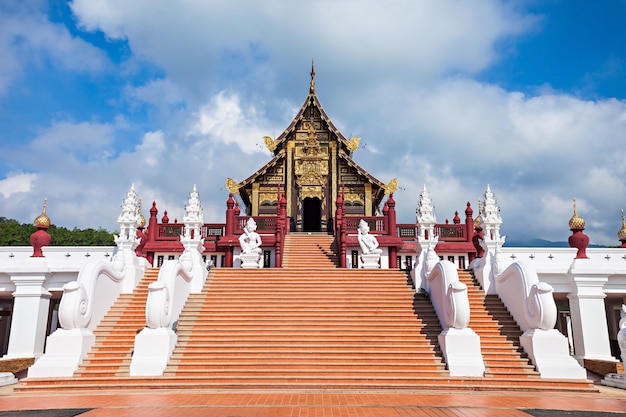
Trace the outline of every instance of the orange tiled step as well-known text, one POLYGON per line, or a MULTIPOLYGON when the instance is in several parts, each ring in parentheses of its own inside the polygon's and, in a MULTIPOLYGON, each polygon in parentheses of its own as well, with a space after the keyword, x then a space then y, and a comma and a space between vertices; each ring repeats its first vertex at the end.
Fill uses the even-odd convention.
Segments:
MULTIPOLYGON (((535 391, 582 392, 581 384, 570 380, 549 380, 525 381, 518 378, 454 378, 444 377, 406 376, 401 379, 394 377, 380 377, 375 380, 365 378, 361 379, 336 377, 312 378, 304 376, 285 380, 280 376, 261 378, 249 378, 241 379, 223 378, 213 375, 200 376, 145 378, 135 378, 120 376, 112 377, 91 377, 78 380, 67 378, 56 378, 43 381, 37 386, 20 384, 19 392, 50 390, 54 391, 65 390, 81 391, 96 390, 150 390, 156 387, 163 389, 197 389, 201 387, 208 389, 230 388, 243 389, 273 389, 314 388, 322 386, 329 389, 381 389, 381 382, 384 389, 404 389, 420 387, 432 390, 462 390, 535 391)), ((593 387, 587 387, 586 392, 597 392, 593 387)))

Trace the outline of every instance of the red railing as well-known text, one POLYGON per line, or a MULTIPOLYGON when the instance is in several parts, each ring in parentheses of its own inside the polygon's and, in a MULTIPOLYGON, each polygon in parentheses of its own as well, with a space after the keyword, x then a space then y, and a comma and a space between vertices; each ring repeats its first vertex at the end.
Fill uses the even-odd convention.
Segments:
POLYGON ((436 224, 434 228, 434 232, 435 236, 438 236, 440 241, 446 241, 450 242, 455 241, 468 241, 466 234, 466 224, 436 224))
POLYGON ((350 217, 346 216, 344 220, 346 227, 346 232, 350 234, 357 233, 359 223, 362 219, 366 221, 370 229, 370 233, 380 235, 385 235, 389 234, 386 225, 386 218, 380 216, 358 217, 350 217))
POLYGON ((398 224, 397 227, 397 236, 403 239, 403 240, 407 240, 407 238, 413 239, 417 237, 417 226, 414 224, 398 224))
POLYGON ((157 240, 165 240, 178 241, 180 237, 183 232, 184 224, 180 223, 176 223, 172 224, 159 224, 157 232, 157 240))
MULTIPOLYGON (((178 241, 183 231, 184 227, 184 223, 175 223, 173 224, 159 224, 157 231, 157 240, 162 241, 178 241)), ((224 236, 224 224, 204 224, 201 228, 201 236, 205 238, 213 236, 224 236)))
MULTIPOLYGON (((257 225, 257 233, 264 234, 274 234, 276 230, 277 220, 277 216, 252 216, 257 225)), ((236 219, 238 220, 237 227, 235 231, 236 234, 242 234, 245 226, 248 220, 251 216, 240 216, 236 219)))

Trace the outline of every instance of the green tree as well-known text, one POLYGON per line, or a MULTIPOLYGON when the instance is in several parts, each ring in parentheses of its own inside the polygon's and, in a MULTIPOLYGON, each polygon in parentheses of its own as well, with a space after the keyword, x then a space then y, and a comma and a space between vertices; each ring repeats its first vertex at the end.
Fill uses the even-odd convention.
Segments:
MULTIPOLYGON (((73 230, 62 227, 51 225, 47 232, 51 235, 51 246, 111 246, 115 245, 113 234, 104 229, 100 228, 96 230, 92 228, 82 230, 75 227, 73 230)), ((21 224, 16 220, 0 217, 0 246, 30 246, 30 235, 36 231, 35 227, 31 224, 21 224)))
POLYGON ((25 246, 30 245, 30 236, 35 230, 34 226, 30 225, 22 225, 17 221, 12 219, 8 219, 4 217, 0 217, 0 246, 25 246))

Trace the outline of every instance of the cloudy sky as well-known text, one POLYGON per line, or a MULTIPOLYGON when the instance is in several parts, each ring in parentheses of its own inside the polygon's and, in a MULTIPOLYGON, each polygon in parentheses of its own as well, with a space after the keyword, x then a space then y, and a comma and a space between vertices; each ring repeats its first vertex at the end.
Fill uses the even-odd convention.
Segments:
POLYGON ((31 222, 40 212, 45 195, 48 199, 48 214, 55 225, 115 229, 124 194, 133 183, 143 199, 146 218, 152 200, 173 219, 181 219, 189 193, 197 183, 207 221, 223 221, 227 194, 224 184, 226 176, 241 181, 270 159, 261 137, 278 135, 287 127, 308 94, 311 60, 315 59, 316 92, 329 116, 345 136, 362 137, 354 160, 384 183, 397 176, 400 188, 395 195, 401 223, 413 223, 421 186, 429 188, 439 223, 452 218, 455 210, 463 211, 468 200, 474 206, 489 184, 494 192, 504 221, 502 230, 512 240, 535 238, 566 240, 574 196, 592 243, 617 245, 621 208, 626 208, 626 22, 626 1, 529 0, 525 1, 467 0, 325 0, 303 3, 288 0, 238 1, 184 0, 4 0, 0 2, 0 216, 31 222))

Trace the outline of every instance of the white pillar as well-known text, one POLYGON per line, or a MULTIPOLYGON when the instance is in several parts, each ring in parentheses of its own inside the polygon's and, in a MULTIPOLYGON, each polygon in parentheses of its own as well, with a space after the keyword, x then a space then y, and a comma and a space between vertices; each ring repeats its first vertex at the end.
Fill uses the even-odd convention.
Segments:
POLYGON ((605 294, 603 288, 608 280, 608 274, 602 274, 596 266, 592 267, 590 259, 575 259, 569 271, 569 277, 572 289, 568 296, 570 306, 571 320, 574 341, 575 357, 580 363, 584 359, 591 359, 613 361, 617 361, 611 354, 609 336, 605 308, 605 294))
POLYGON ((47 265, 38 265, 31 268, 29 272, 11 272, 11 279, 16 288, 14 294, 14 303, 12 315, 8 351, 4 358, 19 358, 38 357, 43 354, 47 327, 50 301, 51 294, 43 287, 48 275, 47 265))

